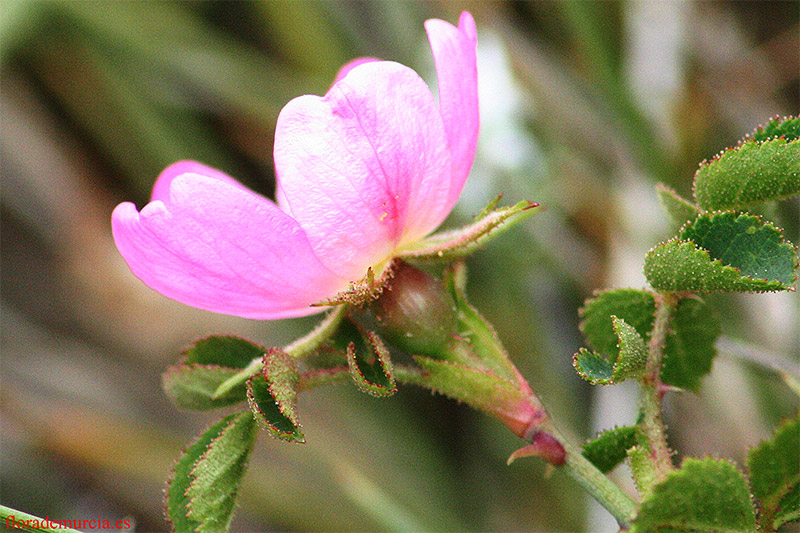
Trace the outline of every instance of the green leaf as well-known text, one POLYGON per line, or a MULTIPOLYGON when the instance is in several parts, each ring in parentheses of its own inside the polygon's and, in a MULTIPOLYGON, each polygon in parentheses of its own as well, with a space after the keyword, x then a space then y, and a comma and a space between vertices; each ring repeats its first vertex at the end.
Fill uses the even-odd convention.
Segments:
POLYGON ((593 351, 588 350, 584 348, 580 348, 578 352, 573 356, 573 366, 581 377, 593 384, 611 384, 612 382, 614 367, 605 357, 593 351))
POLYGON ((649 495, 642 503, 633 526, 634 533, 657 532, 743 532, 752 533, 755 529, 755 514, 745 479, 732 463, 725 460, 708 458, 702 459, 685 459, 681 468, 669 474, 665 480, 654 487, 649 495))
POLYGON ((784 422, 776 431, 773 439, 763 442, 748 453, 748 466, 753 495, 760 501, 760 510, 759 523, 764 530, 769 531, 776 529, 786 522, 800 519, 800 501, 797 496, 800 492, 800 421, 796 419, 784 422))
POLYGON ((635 426, 623 426, 604 431, 583 446, 582 454, 603 473, 609 472, 626 459, 628 450, 636 445, 638 436, 640 432, 639 428, 635 426))
MULTIPOLYGON (((733 209, 742 209, 766 201, 783 199, 800 194, 800 141, 796 140, 788 140, 784 138, 772 138, 762 142, 751 140, 729 149, 709 162, 704 162, 696 173, 694 185, 696 199, 699 206, 706 211, 733 209)), ((794 126, 787 126, 784 130, 793 131, 794 126)))
MULTIPOLYGON (((714 345, 719 334, 719 324, 714 314, 701 300, 693 298, 680 299, 665 346, 662 379, 665 384, 691 390, 697 390, 700 378, 709 372, 716 352, 714 345)), ((619 355, 619 338, 614 328, 612 317, 617 317, 632 327, 645 343, 649 342, 655 308, 655 301, 653 293, 631 289, 615 289, 598 293, 586 303, 581 312, 581 328, 589 345, 607 361, 617 362, 619 355)), ((602 380, 602 373, 594 376, 602 380)), ((613 377, 613 364, 611 370, 613 377)))
POLYGON ((300 378, 297 361, 284 351, 274 347, 264 356, 264 376, 268 382, 271 395, 277 404, 281 413, 289 419, 295 427, 298 423, 296 413, 297 391, 297 385, 300 378))
POLYGON ((663 184, 659 183, 656 188, 660 200, 665 209, 670 216, 677 229, 684 225, 687 221, 694 220, 700 213, 699 209, 693 204, 687 200, 679 196, 674 190, 663 184))
POLYGON ((293 411, 287 411, 290 407, 285 403, 279 405, 270 388, 270 384, 261 373, 251 377, 247 382, 247 396, 248 402, 258 424, 273 436, 282 440, 301 443, 305 442, 304 437, 296 420, 296 415, 293 411))
POLYGON ((679 302, 671 323, 671 332, 667 337, 664 350, 665 355, 661 376, 663 382, 667 385, 696 392, 700 389, 700 379, 710 372, 717 352, 715 344, 721 332, 718 318, 703 300, 692 298, 683 298, 679 302))
POLYGON ((797 256, 794 246, 783 240, 781 230, 751 215, 726 212, 702 215, 682 230, 678 240, 673 240, 659 245, 650 251, 645 258, 645 274, 651 285, 658 290, 677 292, 696 292, 741 291, 746 292, 788 290, 796 278, 797 256))
POLYGON ((481 370, 458 363, 443 361, 417 355, 414 360, 426 371, 425 382, 426 387, 452 398, 465 403, 476 409, 491 413, 503 412, 507 407, 512 407, 526 397, 517 384, 509 381, 488 370, 481 370))
POLYGON ((712 258, 738 269, 742 276, 754 279, 774 280, 789 286, 796 280, 794 272, 797 267, 796 249, 791 244, 783 241, 781 230, 755 216, 727 212, 704 215, 685 227, 678 237, 682 240, 691 240, 701 248, 707 250, 712 258))
POLYGON ((780 137, 785 137, 787 141, 795 140, 800 138, 800 118, 794 117, 780 117, 776 116, 769 121, 766 125, 760 126, 750 135, 748 140, 752 140, 760 142, 780 137))
POLYGON ((220 397, 214 398, 214 394, 220 384, 236 374, 239 370, 212 365, 189 364, 180 364, 168 368, 162 375, 162 382, 164 390, 171 401, 179 408, 197 410, 206 410, 246 401, 246 392, 244 387, 235 388, 220 397))
POLYGON ((186 363, 195 363, 201 365, 214 365, 236 369, 243 369, 253 360, 261 357, 267 352, 265 348, 249 341, 233 336, 210 336, 197 341, 183 352, 186 363))
POLYGON ((186 449, 175 465, 165 492, 165 511, 174 531, 227 531, 242 477, 255 440, 255 423, 251 412, 242 412, 229 415, 209 428, 192 444, 186 449))
POLYGON ((370 331, 365 331, 363 341, 358 348, 356 342, 351 342, 347 348, 347 360, 351 376, 360 390, 367 394, 380 397, 389 396, 397 392, 396 383, 393 374, 392 365, 388 351, 383 342, 378 335, 370 331))
POLYGON ((624 288, 604 291, 596 293, 592 298, 587 300, 584 306, 579 312, 581 320, 580 327, 590 348, 605 356, 611 363, 616 362, 619 354, 619 340, 614 330, 612 316, 623 320, 635 330, 647 342, 653 326, 655 309, 655 302, 653 293, 641 290, 624 288))

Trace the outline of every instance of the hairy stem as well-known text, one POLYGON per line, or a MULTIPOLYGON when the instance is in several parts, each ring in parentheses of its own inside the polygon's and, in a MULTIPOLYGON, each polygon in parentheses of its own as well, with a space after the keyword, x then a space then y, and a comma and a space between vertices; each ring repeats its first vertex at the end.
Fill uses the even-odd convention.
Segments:
POLYGON ((678 296, 672 293, 662 293, 656 299, 656 310, 653 328, 648 348, 649 352, 645 375, 641 381, 643 390, 642 401, 642 412, 643 416, 641 427, 649 443, 652 462, 654 469, 656 483, 664 479, 668 473, 674 469, 671 458, 671 452, 667 444, 666 431, 662 415, 662 400, 664 389, 661 377, 664 349, 669 329, 669 324, 677 308, 678 296))
MULTIPOLYGON (((349 310, 349 306, 345 304, 337 306, 309 333, 285 347, 283 351, 295 358, 300 358, 316 349, 334 333, 349 310)), ((256 357, 246 367, 220 384, 212 396, 213 399, 219 398, 238 386, 242 385, 252 376, 262 370, 264 364, 263 357, 256 357)))

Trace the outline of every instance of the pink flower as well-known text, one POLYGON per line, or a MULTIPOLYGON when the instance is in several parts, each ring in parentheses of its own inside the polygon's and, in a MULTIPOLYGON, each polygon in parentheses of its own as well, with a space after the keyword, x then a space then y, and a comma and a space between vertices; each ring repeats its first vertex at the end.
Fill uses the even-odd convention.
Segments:
POLYGON ((440 20, 430 20, 425 23, 438 76, 439 106, 425 83, 414 71, 398 63, 363 59, 347 64, 325 97, 306 95, 292 100, 282 109, 276 126, 274 156, 278 181, 277 204, 247 189, 221 172, 192 161, 177 162, 162 172, 155 184, 150 202, 139 213, 133 203, 121 203, 112 214, 112 230, 117 247, 135 275, 152 288, 170 298, 201 309, 249 318, 272 319, 308 315, 322 310, 310 305, 329 299, 366 275, 369 267, 380 273, 396 253, 430 234, 451 211, 460 194, 473 161, 478 132, 478 119, 475 22, 469 13, 464 12, 458 28, 440 20))

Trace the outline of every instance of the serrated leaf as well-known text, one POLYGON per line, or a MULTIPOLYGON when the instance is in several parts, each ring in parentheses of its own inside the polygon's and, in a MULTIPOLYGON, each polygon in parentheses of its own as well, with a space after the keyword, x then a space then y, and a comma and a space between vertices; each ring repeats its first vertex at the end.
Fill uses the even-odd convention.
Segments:
POLYGON ((628 450, 636 445, 639 432, 639 428, 635 426, 623 426, 604 431, 583 446, 582 454, 603 473, 609 472, 626 459, 628 450))
POLYGON ((266 352, 265 348, 249 341, 235 336, 211 336, 198 340, 182 352, 186 363, 204 365, 214 365, 237 369, 245 368, 251 361, 262 356, 266 352))
POLYGON ((728 212, 702 216, 684 228, 679 235, 680 240, 690 240, 710 253, 711 257, 739 270, 742 276, 754 279, 777 281, 787 286, 795 281, 795 271, 797 267, 797 259, 795 247, 784 241, 781 230, 755 216, 728 212))
POLYGON ((245 467, 247 458, 254 442, 253 417, 249 412, 231 414, 207 429, 186 449, 173 467, 172 475, 165 491, 165 514, 174 531, 225 531, 229 522, 240 479, 245 467), (213 494, 200 494, 198 487, 206 485, 215 468, 219 474, 224 474, 226 478, 224 486, 220 485, 213 494), (197 473, 201 473, 203 480, 199 485, 193 485, 197 479, 197 473), (211 504, 212 499, 224 505, 215 507, 211 504), (215 450, 210 459, 206 456, 213 447, 215 450), (203 461, 207 462, 198 472, 197 467, 203 461), (230 442, 231 435, 236 437, 235 442, 230 442), (218 498, 224 492, 228 498, 218 498), (222 455, 222 463, 216 463, 222 455), (228 459, 234 457, 233 463, 228 459))
POLYGON ((578 352, 573 356, 573 366, 581 377, 593 384, 610 384, 612 380, 614 368, 612 363, 611 363, 601 355, 581 347, 578 352))
POLYGON ((665 355, 660 379, 667 385, 696 392, 700 389, 701 378, 710 372, 717 352, 715 344, 721 332, 719 322, 716 316, 706 303, 699 299, 685 298, 680 300, 671 323, 671 333, 667 336, 664 351, 665 355))
POLYGON ((305 440, 299 425, 292 421, 297 419, 295 414, 290 419, 282 410, 270 389, 270 383, 261 374, 251 376, 247 383, 247 395, 248 403, 259 426, 266 430, 274 437, 291 442, 303 443, 305 440))
POLYGON ((644 270, 647 278, 652 287, 660 291, 705 293, 714 292, 760 292, 786 290, 791 288, 779 281, 748 278, 740 274, 739 270, 711 257, 708 251, 698 248, 693 241, 672 240, 654 247, 646 256, 644 270))
POLYGON ((622 319, 647 341, 653 326, 655 309, 655 300, 652 293, 641 290, 624 288, 599 292, 585 302, 584 306, 580 311, 580 328, 585 337, 589 347, 603 355, 612 363, 617 360, 619 353, 618 339, 613 327, 612 316, 622 319))
POLYGON ((516 383, 511 382, 490 371, 479 370, 462 364, 438 360, 426 357, 416 356, 415 360, 423 369, 426 373, 425 385, 435 391, 467 404, 476 409, 491 413, 496 413, 521 401, 525 398, 525 394, 516 383))
POLYGON ((264 376, 269 384, 270 393, 277 404, 281 413, 289 419, 295 427, 298 423, 296 413, 297 392, 296 388, 300 377, 297 361, 284 351, 274 347, 264 356, 264 376))
POLYGON ((239 370, 212 365, 188 364, 180 364, 168 368, 162 375, 162 381, 163 387, 169 399, 179 408, 197 410, 207 410, 246 401, 246 392, 244 387, 235 388, 220 397, 214 398, 214 394, 220 384, 237 374, 239 370))
MULTIPOLYGON (((713 312, 700 300, 692 298, 680 299, 665 346, 662 380, 667 385, 694 390, 698 389, 700 378, 709 372, 716 351, 714 344, 719 334, 719 324, 713 312)), ((581 312, 581 328, 589 345, 607 360, 616 362, 619 356, 619 339, 614 330, 612 316, 620 317, 639 334, 645 343, 649 342, 654 319, 655 303, 654 295, 650 292, 632 289, 616 289, 598 293, 587 301, 581 312)))
POLYGON ((644 340, 634 327, 629 325, 622 319, 612 315, 612 325, 618 340, 619 354, 615 363, 612 378, 613 382, 618 383, 626 380, 640 377, 643 375, 649 352, 644 340))
POLYGON ((198 523, 197 532, 220 532, 228 530, 238 492, 256 436, 256 424, 251 412, 244 412, 232 416, 229 422, 211 443, 193 467, 190 473, 191 481, 186 491, 188 518, 198 523))
POLYGON ((709 162, 704 162, 696 173, 694 186, 696 199, 699 206, 706 211, 732 209, 742 209, 765 201, 778 200, 800 194, 800 141, 781 138, 772 138, 762 142, 751 140, 729 149, 709 162))
POLYGON ((388 350, 378 335, 370 331, 364 331, 364 341, 359 347, 354 341, 347 346, 347 360, 351 376, 360 390, 367 394, 380 397, 390 396, 398 391, 393 374, 393 370, 388 350))
POLYGON ((776 529, 786 522, 800 519, 800 502, 797 497, 800 492, 800 422, 795 418, 784 423, 777 429, 773 438, 752 449, 748 455, 748 466, 752 491, 760 503, 759 522, 763 530, 770 531, 776 529))
POLYGON ((634 533, 659 532, 680 532, 684 531, 701 532, 743 532, 752 533, 755 529, 755 514, 745 479, 732 463, 725 460, 708 458, 702 459, 687 458, 679 470, 670 473, 665 480, 654 486, 649 495, 642 503, 632 529, 634 533))
POLYGON ((660 200, 665 209, 670 216, 676 228, 680 228, 685 223, 696 218, 700 213, 699 209, 693 204, 687 200, 679 196, 674 190, 663 184, 659 183, 656 188, 660 200))
POLYGON ((783 137, 788 141, 795 140, 800 138, 800 118, 794 117, 780 117, 776 116, 769 121, 766 125, 760 126, 750 135, 748 140, 752 140, 760 142, 771 139, 783 137))

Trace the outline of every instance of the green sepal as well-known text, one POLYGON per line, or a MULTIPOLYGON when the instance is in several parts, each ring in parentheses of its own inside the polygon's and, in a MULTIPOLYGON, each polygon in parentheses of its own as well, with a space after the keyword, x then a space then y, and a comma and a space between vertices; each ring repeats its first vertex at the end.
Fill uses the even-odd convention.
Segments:
MULTIPOLYGON (((715 343, 720 331, 718 319, 703 301, 695 298, 684 298, 679 301, 665 345, 661 380, 667 385, 695 391, 699 388, 700 379, 709 372, 716 353, 715 343)), ((632 289, 615 289, 596 293, 580 311, 581 322, 580 326, 590 348, 607 361, 611 375, 595 375, 596 379, 612 379, 614 363, 619 359, 619 337, 615 331, 613 317, 621 319, 638 333, 644 343, 648 343, 653 325, 655 309, 655 295, 647 291, 632 289)))
POLYGON ((772 139, 783 137, 788 141, 797 140, 800 136, 800 118, 796 117, 783 117, 775 116, 766 125, 760 126, 744 140, 751 140, 761 142, 772 139))
POLYGON ((508 354, 504 349, 496 332, 489 322, 467 301, 464 284, 466 277, 464 263, 456 263, 446 271, 446 282, 455 303, 459 342, 453 344, 451 357, 457 362, 461 362, 471 366, 478 366, 490 370, 506 380, 512 381, 516 380, 516 370, 508 354))
POLYGON ((751 533, 755 530, 755 514, 745 479, 732 463, 726 460, 709 458, 699 459, 687 458, 679 469, 668 474, 665 480, 655 485, 641 504, 632 529, 634 533, 657 532, 717 532, 721 531, 751 533))
MULTIPOLYGON (((800 194, 800 141, 779 137, 760 141, 754 140, 746 141, 725 151, 710 161, 703 162, 695 175, 694 187, 695 197, 699 206, 706 211, 734 209, 742 209, 767 201, 784 199, 800 194)), ((786 131, 794 129, 790 127, 786 131)))
POLYGON ((425 386, 436 392, 465 403, 476 409, 491 413, 503 412, 506 407, 512 407, 525 398, 525 394, 516 383, 503 378, 490 370, 481 370, 458 363, 439 360, 421 356, 417 356, 413 358, 425 372, 425 386))
POLYGON ((700 210, 692 203, 678 195, 674 190, 663 184, 660 183, 655 187, 662 205, 670 216, 676 229, 680 228, 687 222, 694 219, 700 214, 700 210))
POLYGON ((380 397, 390 396, 398 391, 394 377, 392 364, 388 350, 378 335, 371 331, 362 331, 362 343, 350 342, 347 347, 347 361, 351 376, 359 389, 363 392, 370 395, 380 397))
POLYGON ((785 523, 800 520, 800 456, 800 421, 795 419, 784 422, 776 431, 773 438, 750 450, 748 457, 748 467, 752 492, 760 505, 759 523, 762 530, 769 531, 775 530, 785 523))
POLYGON ((251 377, 247 382, 247 397, 249 406, 259 426, 268 431, 272 436, 285 441, 302 443, 306 442, 301 431, 294 408, 293 404, 282 398, 282 403, 275 397, 271 385, 261 373, 251 377))
POLYGON ((794 246, 783 240, 781 231, 770 224, 750 215, 726 212, 701 215, 698 219, 684 227, 678 240, 672 240, 657 246, 648 253, 645 259, 645 275, 652 286, 657 290, 675 292, 751 292, 789 290, 796 279, 797 255, 794 246))
MULTIPOLYGON (((527 218, 539 210, 538 204, 527 201, 523 201, 511 206, 490 210, 485 208, 476 220, 468 226, 432 235, 425 239, 412 249, 398 252, 397 257, 405 260, 426 261, 451 261, 469 255, 493 239, 527 218)), ((490 206, 494 208, 499 198, 493 201, 490 206)))
POLYGON ((282 414, 288 418, 294 426, 298 425, 296 412, 297 394, 297 386, 300 377, 297 360, 279 348, 272 348, 264 357, 264 365, 263 374, 269 385, 269 389, 282 414))
POLYGON ((246 392, 245 387, 234 388, 223 395, 215 398, 214 394, 220 384, 237 374, 239 370, 213 365, 189 364, 180 364, 169 367, 162 375, 162 384, 168 398, 179 408, 197 410, 207 410, 246 401, 246 392))
POLYGON ((262 357, 267 352, 265 348, 247 340, 234 336, 226 336, 216 335, 197 340, 183 351, 184 362, 189 364, 212 365, 236 369, 242 369, 249 365, 254 359, 262 357))
POLYGON ((183 453, 174 466, 165 491, 165 514, 174 531, 218 532, 228 530, 239 488, 256 435, 256 425, 251 412, 242 412, 229 415, 206 430, 183 453))
POLYGON ((636 445, 641 430, 636 426, 623 426, 603 431, 583 446, 582 455, 588 459, 592 464, 605 474, 610 472, 618 465, 626 459, 628 450, 636 445))

